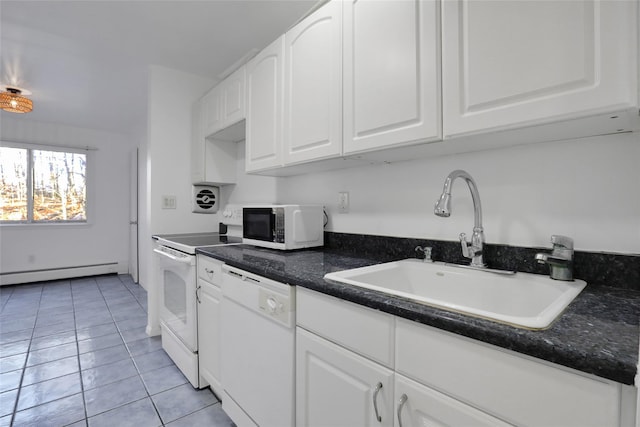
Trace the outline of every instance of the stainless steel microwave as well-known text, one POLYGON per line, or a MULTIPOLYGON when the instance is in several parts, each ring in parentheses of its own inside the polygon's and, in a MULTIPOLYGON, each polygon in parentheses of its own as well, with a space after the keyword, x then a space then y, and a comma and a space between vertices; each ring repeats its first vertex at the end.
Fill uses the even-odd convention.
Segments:
POLYGON ((323 246, 324 242, 323 227, 324 229, 323 207, 319 205, 251 205, 243 207, 243 243, 275 249, 286 250, 323 246))

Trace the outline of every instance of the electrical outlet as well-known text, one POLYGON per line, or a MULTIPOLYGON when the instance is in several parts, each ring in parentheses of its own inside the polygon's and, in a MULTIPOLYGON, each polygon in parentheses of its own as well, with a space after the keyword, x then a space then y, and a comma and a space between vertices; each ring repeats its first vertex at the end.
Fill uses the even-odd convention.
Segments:
POLYGON ((349 211, 349 193, 347 192, 339 192, 338 203, 338 212, 341 213, 348 213, 349 211))
POLYGON ((172 195, 163 195, 162 198, 162 209, 176 209, 176 196, 172 195))

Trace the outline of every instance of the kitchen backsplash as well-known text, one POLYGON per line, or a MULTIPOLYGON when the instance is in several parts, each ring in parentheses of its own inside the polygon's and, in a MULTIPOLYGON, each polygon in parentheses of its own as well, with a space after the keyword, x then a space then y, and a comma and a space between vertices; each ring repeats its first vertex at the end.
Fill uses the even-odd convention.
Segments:
MULTIPOLYGON (((372 258, 385 262, 407 258, 422 257, 414 251, 417 246, 432 247, 432 260, 441 261, 459 264, 468 264, 469 260, 462 256, 459 241, 431 240, 330 232, 325 232, 325 249, 372 258)), ((588 284, 636 290, 640 291, 640 256, 609 253, 576 251, 574 255, 574 278, 585 280, 588 284)), ((485 243, 484 260, 491 268, 518 271, 537 274, 548 274, 548 266, 537 263, 534 258, 537 252, 550 252, 550 248, 520 247, 485 243)))

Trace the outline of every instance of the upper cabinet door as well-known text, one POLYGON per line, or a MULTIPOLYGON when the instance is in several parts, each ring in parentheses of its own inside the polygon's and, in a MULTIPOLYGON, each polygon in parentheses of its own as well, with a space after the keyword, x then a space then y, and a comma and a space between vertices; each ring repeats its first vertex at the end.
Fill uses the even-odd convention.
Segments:
POLYGON ((338 156, 342 150, 342 55, 342 6, 340 1, 332 1, 315 12, 286 33, 285 70, 284 163, 288 164, 338 156))
POLYGON ((205 110, 205 102, 207 95, 193 103, 191 114, 192 122, 191 155, 191 177, 192 183, 205 182, 205 142, 206 144, 204 123, 206 111, 205 110))
POLYGON ((281 157, 282 123, 284 36, 283 35, 253 58, 247 65, 246 86, 246 171, 251 172, 282 166, 281 157))
POLYGON ((245 66, 242 66, 224 80, 222 91, 223 113, 223 122, 225 127, 233 124, 245 119, 245 66))
POLYGON ((635 1, 519 1, 450 0, 443 2, 443 42, 444 134, 449 136, 530 124, 549 122, 612 111, 637 105, 637 14, 635 1))
POLYGON ((352 153, 420 141, 432 141, 441 139, 440 40, 440 2, 431 0, 349 0, 344 3, 344 154, 352 153))
POLYGON ((222 109, 223 107, 221 86, 219 85, 209 91, 202 99, 202 106, 204 113, 204 135, 207 136, 216 132, 222 128, 223 124, 223 116, 222 109))

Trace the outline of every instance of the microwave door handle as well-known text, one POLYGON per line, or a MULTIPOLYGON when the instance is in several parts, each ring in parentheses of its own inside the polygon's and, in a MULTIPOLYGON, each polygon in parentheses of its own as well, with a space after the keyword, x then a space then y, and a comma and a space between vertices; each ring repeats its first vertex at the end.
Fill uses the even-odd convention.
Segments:
POLYGON ((271 214, 271 231, 272 239, 275 239, 276 235, 276 214, 277 213, 273 212, 271 214))
POLYGON ((183 263, 186 264, 190 264, 191 262, 190 257, 176 257, 170 254, 164 252, 158 249, 153 249, 153 251, 159 254, 169 258, 177 262, 183 263))

